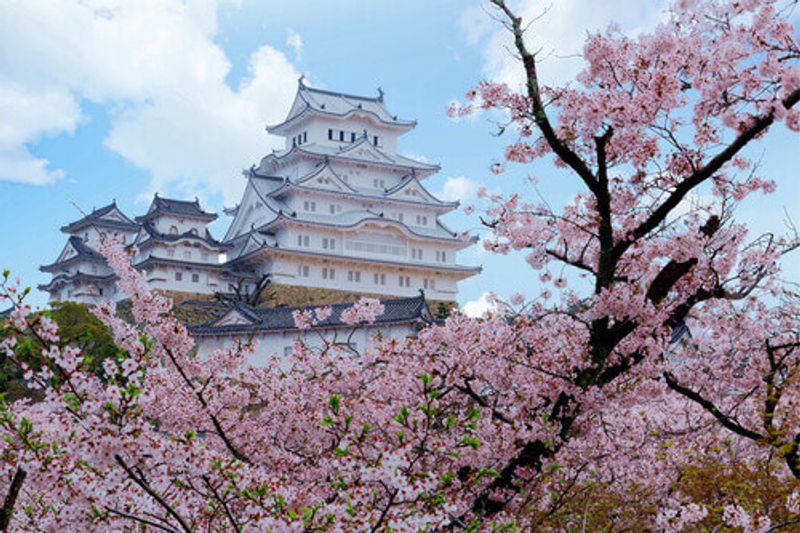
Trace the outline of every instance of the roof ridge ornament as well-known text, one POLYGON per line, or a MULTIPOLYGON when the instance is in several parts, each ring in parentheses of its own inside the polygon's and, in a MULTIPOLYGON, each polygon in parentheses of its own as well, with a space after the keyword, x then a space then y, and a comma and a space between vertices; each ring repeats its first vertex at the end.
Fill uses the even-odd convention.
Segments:
POLYGON ((384 92, 382 88, 380 87, 377 88, 378 95, 377 99, 379 102, 383 102, 384 98, 384 92))
POLYGON ((298 79, 298 86, 301 88, 306 88, 306 86, 304 82, 305 78, 305 74, 303 72, 300 77, 298 79))

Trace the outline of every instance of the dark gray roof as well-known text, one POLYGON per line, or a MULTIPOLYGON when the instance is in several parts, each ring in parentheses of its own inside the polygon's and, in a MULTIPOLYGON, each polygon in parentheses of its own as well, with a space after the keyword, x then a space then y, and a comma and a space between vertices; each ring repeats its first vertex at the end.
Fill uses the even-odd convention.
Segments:
POLYGON ((209 263, 189 261, 172 258, 167 258, 151 255, 133 265, 137 268, 141 268, 152 263, 167 264, 179 266, 191 267, 201 269, 213 269, 217 270, 227 268, 225 264, 217 263, 209 263))
POLYGON ((8 318, 14 310, 14 307, 11 307, 5 310, 1 311, 0 312, 0 320, 4 320, 8 318))
POLYGON ((58 269, 69 265, 80 260, 87 260, 105 263, 105 259, 103 255, 86 245, 80 237, 76 236, 71 236, 68 240, 69 244, 78 254, 65 260, 56 262, 39 267, 41 271, 46 272, 58 269))
POLYGON ((136 217, 136 221, 142 223, 163 214, 168 215, 195 218, 210 221, 216 220, 217 216, 215 213, 207 212, 200 207, 199 200, 189 201, 165 198, 160 197, 156 193, 147 213, 142 216, 136 217))
MULTIPOLYGON (((195 234, 190 231, 179 234, 167 234, 159 232, 149 220, 142 223, 142 228, 152 240, 163 242, 175 242, 184 239, 198 240, 207 244, 212 247, 224 249, 230 246, 213 238, 206 228, 204 236, 195 234)), ((145 241, 139 245, 142 247, 149 241, 145 241)))
POLYGON ((346 117, 353 113, 358 113, 368 115, 382 124, 398 126, 410 128, 416 125, 416 121, 400 119, 385 107, 383 91, 378 88, 378 96, 370 97, 331 91, 308 87, 301 78, 298 82, 298 89, 294 102, 286 119, 279 124, 267 127, 268 131, 273 132, 281 127, 294 121, 310 112, 341 118, 346 117))
POLYGON ((100 275, 85 273, 79 271, 72 275, 64 274, 55 275, 48 284, 42 284, 38 285, 38 289, 48 292, 58 285, 66 283, 70 283, 79 280, 93 282, 106 282, 116 280, 116 275, 114 274, 100 275))
POLYGON ((95 226, 126 231, 135 231, 139 226, 118 209, 115 200, 112 203, 100 208, 94 210, 90 213, 80 219, 61 227, 61 231, 68 233, 81 230, 86 227, 95 226), (112 220, 103 217, 115 210, 123 217, 124 221, 112 220))
MULTIPOLYGON (((199 336, 210 335, 248 333, 263 331, 298 331, 294 324, 293 313, 297 310, 313 310, 324 306, 317 306, 302 308, 279 307, 271 308, 253 307, 240 302, 232 302, 229 309, 234 311, 247 320, 250 324, 220 325, 214 325, 226 315, 207 323, 189 328, 192 333, 199 336)), ((433 317, 427 305, 424 294, 421 290, 419 296, 407 298, 380 300, 384 307, 384 313, 376 318, 375 324, 387 324, 418 322, 433 322, 433 317)), ((313 327, 326 328, 350 327, 341 320, 341 314, 345 309, 352 307, 353 303, 331 304, 332 313, 329 318, 313 327)))

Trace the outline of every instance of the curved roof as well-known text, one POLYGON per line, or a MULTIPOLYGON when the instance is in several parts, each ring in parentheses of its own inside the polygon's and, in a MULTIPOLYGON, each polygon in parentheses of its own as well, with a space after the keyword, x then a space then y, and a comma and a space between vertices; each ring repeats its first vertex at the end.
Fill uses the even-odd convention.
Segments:
POLYGON ((200 206, 198 199, 191 201, 163 198, 156 194, 153 199, 147 213, 142 216, 136 217, 136 221, 142 223, 162 215, 176 216, 198 219, 211 222, 217 218, 217 214, 204 211, 200 206))
POLYGON ((87 245, 83 241, 80 237, 74 235, 69 237, 67 244, 57 260, 50 264, 41 266, 39 269, 43 272, 51 272, 70 265, 76 262, 85 260, 88 261, 105 263, 104 256, 87 245), (61 259, 69 248, 74 249, 75 254, 65 258, 61 259))
POLYGON ((378 222, 393 226, 412 236, 427 239, 434 239, 455 242, 461 242, 454 233, 443 226, 438 220, 434 232, 421 232, 422 228, 412 229, 400 221, 384 217, 379 213, 367 211, 353 211, 332 217, 328 217, 328 221, 323 221, 320 217, 316 219, 305 219, 296 217, 288 217, 281 213, 258 229, 264 230, 283 221, 322 226, 341 229, 351 229, 370 222, 378 222))
POLYGON ((117 206, 115 200, 112 203, 100 208, 94 210, 87 215, 60 228, 62 232, 69 233, 76 232, 88 227, 94 226, 125 231, 137 231, 138 225, 124 214, 117 206))
POLYGON ((296 145, 286 150, 275 151, 261 159, 259 169, 264 169, 269 163, 278 163, 290 156, 302 155, 316 159, 323 159, 328 158, 341 161, 365 163, 378 166, 404 169, 409 172, 414 171, 420 174, 421 178, 439 171, 440 167, 437 165, 425 163, 397 154, 391 155, 385 153, 362 139, 362 141, 343 148, 313 143, 304 144, 300 146, 296 145), (375 154, 375 158, 368 158, 360 156, 354 157, 353 151, 358 146, 368 147, 369 152, 375 154))
POLYGON ((283 122, 266 128, 269 133, 280 134, 282 129, 308 115, 315 114, 339 118, 345 118, 353 114, 361 114, 367 116, 381 124, 409 129, 416 125, 416 121, 401 119, 389 112, 384 102, 383 93, 380 89, 378 97, 368 97, 307 87, 301 77, 298 83, 298 88, 294 102, 286 118, 283 122))
POLYGON ((483 270, 480 266, 475 267, 442 263, 414 263, 406 261, 396 261, 371 257, 332 254, 326 252, 295 248, 281 248, 274 244, 265 243, 253 248, 230 260, 228 264, 243 262, 251 256, 268 249, 274 253, 285 253, 344 261, 373 263, 418 270, 435 270, 459 274, 464 273, 466 278, 483 270))
POLYGON ((53 277, 49 283, 37 285, 39 290, 48 291, 48 292, 58 285, 69 283, 79 280, 94 282, 99 282, 112 281, 116 279, 116 274, 113 273, 105 275, 88 274, 79 271, 72 275, 64 274, 60 274, 53 277))
MULTIPOLYGON (((189 328, 192 334, 200 336, 275 331, 299 331, 295 326, 293 314, 296 310, 312 311, 325 306, 318 306, 301 308, 279 307, 267 308, 250 306, 240 302, 231 302, 229 311, 224 315, 209 322, 189 328), (231 323, 231 318, 236 318, 235 323, 231 323)), ((403 323, 431 323, 433 318, 422 291, 416 297, 380 300, 385 312, 377 317, 372 325, 381 325, 403 323)), ((351 327, 340 319, 342 312, 353 305, 352 303, 331 304, 332 313, 327 319, 312 327, 320 329, 330 328, 351 327)))
POLYGON ((227 245, 213 238, 206 228, 205 235, 202 236, 189 231, 179 234, 167 234, 159 232, 150 221, 145 221, 141 227, 147 237, 142 239, 137 238, 137 242, 140 246, 152 242, 168 242, 173 243, 182 240, 193 240, 201 242, 213 248, 226 249, 227 245))

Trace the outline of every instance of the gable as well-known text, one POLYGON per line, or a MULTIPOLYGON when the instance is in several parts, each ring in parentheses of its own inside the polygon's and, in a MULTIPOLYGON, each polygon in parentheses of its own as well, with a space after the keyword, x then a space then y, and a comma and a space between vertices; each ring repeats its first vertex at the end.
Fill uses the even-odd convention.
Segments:
POLYGON ((223 326, 246 325, 252 325, 255 323, 234 309, 232 309, 225 314, 221 318, 214 322, 213 326, 223 326))
POLYGON ((404 184, 402 184, 387 194, 386 197, 401 200, 434 203, 440 204, 442 202, 436 198, 423 187, 416 178, 411 178, 404 184))
POLYGON ((297 184, 318 189, 327 190, 337 192, 349 192, 353 190, 341 180, 330 167, 326 166, 320 170, 305 177, 298 181, 297 184))
POLYGON ((370 160, 388 162, 392 162, 391 158, 384 154, 371 144, 367 139, 363 138, 355 144, 340 151, 338 155, 343 155, 349 157, 355 157, 370 160))
POLYGON ((130 223, 130 221, 116 208, 98 218, 105 220, 113 221, 117 222, 130 223))
POLYGON ((61 253, 58 257, 56 262, 62 262, 67 260, 78 255, 78 252, 70 242, 68 242, 63 249, 61 253))

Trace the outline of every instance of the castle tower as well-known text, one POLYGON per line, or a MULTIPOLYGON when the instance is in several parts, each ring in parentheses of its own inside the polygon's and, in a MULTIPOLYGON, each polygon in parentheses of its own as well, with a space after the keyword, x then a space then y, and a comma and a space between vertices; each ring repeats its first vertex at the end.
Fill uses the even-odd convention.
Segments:
POLYGON ((135 219, 141 227, 132 243, 139 250, 132 263, 136 268, 144 271, 150 288, 173 292, 207 295, 226 291, 227 284, 221 281, 225 267, 225 252, 228 246, 214 239, 206 226, 217 219, 217 215, 203 210, 198 200, 186 201, 159 197, 156 193, 146 214, 135 219))
POLYGON ((66 244, 54 262, 40 267, 41 271, 52 274, 50 282, 37 287, 41 290, 48 292, 50 301, 69 300, 93 305, 103 300, 116 300, 118 295, 115 283, 116 277, 104 258, 97 250, 101 242, 107 238, 114 237, 123 239, 126 244, 131 242, 140 226, 129 218, 113 203, 95 210, 80 219, 62 227, 61 231, 69 236, 66 244))
POLYGON ((410 297, 422 289, 431 301, 455 301, 458 281, 480 272, 480 268, 463 266, 456 263, 456 253, 475 241, 460 238, 438 219, 458 207, 458 202, 441 202, 423 186, 424 179, 436 173, 440 167, 400 155, 397 150, 398 138, 416 127, 416 122, 400 119, 386 108, 382 90, 375 98, 326 91, 306 86, 301 77, 293 104, 284 122, 267 128, 267 132, 285 137, 285 148, 265 156, 260 163, 244 173, 248 181, 241 203, 228 213, 235 216, 226 234, 229 267, 259 275, 269 274, 274 284, 295 287, 313 287, 334 291, 348 291, 386 296, 410 297))

